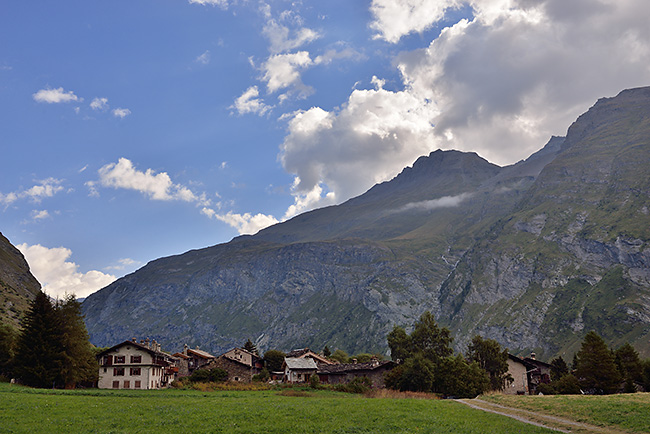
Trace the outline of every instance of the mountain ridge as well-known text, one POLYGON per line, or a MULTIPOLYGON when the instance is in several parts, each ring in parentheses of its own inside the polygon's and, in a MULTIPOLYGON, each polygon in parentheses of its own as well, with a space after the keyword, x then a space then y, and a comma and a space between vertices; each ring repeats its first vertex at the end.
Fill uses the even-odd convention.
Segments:
MULTIPOLYGON (((586 302, 592 291, 608 292, 607 282, 624 287, 629 302, 613 309, 633 309, 642 324, 650 323, 650 308, 643 297, 650 284, 647 235, 633 210, 647 208, 649 187, 637 179, 648 179, 647 119, 650 112, 650 87, 621 92, 622 97, 602 99, 570 126, 565 137, 552 137, 544 148, 514 165, 499 168, 473 153, 440 150, 422 157, 391 180, 341 204, 309 212, 250 236, 238 237, 227 243, 154 261, 87 298, 83 305, 91 338, 102 346, 143 333, 174 349, 186 343, 218 352, 252 337, 261 348, 338 347, 353 352, 386 349, 385 334, 395 325, 410 325, 425 310, 431 310, 443 325, 450 327, 460 349, 475 331, 493 337, 513 350, 553 355, 571 350, 586 324, 598 324, 599 319, 584 321, 583 329, 550 317, 568 314, 558 303, 575 292, 579 297, 576 313, 597 306, 586 302), (630 267, 623 261, 597 265, 603 256, 593 252, 601 247, 613 257, 626 249, 642 266, 630 267), (610 227, 608 238, 584 237, 592 224, 610 227), (628 201, 609 204, 621 212, 608 211, 607 202, 619 197, 628 191, 628 201), (642 238, 610 237, 624 228, 642 238), (597 202, 583 183, 602 196, 597 202), (581 227, 580 216, 588 212, 581 227), (586 271, 572 272, 571 267, 586 271)), ((617 331, 641 345, 645 334, 635 327, 617 331)))

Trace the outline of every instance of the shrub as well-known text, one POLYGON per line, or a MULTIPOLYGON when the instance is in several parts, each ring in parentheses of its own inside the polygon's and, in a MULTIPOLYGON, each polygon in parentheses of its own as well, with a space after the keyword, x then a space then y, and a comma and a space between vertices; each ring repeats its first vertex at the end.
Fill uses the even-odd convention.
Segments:
POLYGON ((310 384, 310 387, 314 389, 319 389, 320 387, 320 379, 318 375, 314 373, 314 374, 311 375, 309 380, 310 384))
POLYGON ((572 374, 565 375, 559 380, 554 383, 555 388, 559 394, 580 394, 582 393, 578 379, 572 374))
POLYGON ((348 383, 343 384, 339 384, 334 387, 335 390, 348 393, 355 393, 362 394, 367 392, 371 389, 372 385, 371 381, 368 377, 362 376, 364 377, 357 377, 348 383))
POLYGON ((270 375, 269 371, 265 368, 263 368, 260 372, 260 373, 253 376, 252 379, 255 382, 266 382, 270 379, 270 375))
POLYGON ((228 378, 228 374, 225 370, 218 368, 213 369, 201 369, 195 370, 189 378, 188 382, 196 383, 219 382, 224 382, 228 378))
POLYGON ((557 394, 555 387, 551 384, 542 383, 537 386, 537 392, 542 394, 545 395, 553 395, 557 394))

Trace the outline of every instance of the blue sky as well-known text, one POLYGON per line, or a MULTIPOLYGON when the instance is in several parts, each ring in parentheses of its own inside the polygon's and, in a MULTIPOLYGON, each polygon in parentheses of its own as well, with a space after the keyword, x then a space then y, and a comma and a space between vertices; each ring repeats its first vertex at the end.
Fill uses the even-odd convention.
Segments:
POLYGON ((339 203, 393 177, 418 157, 440 148, 473 151, 500 165, 511 164, 539 149, 552 134, 563 135, 571 122, 602 96, 612 96, 622 89, 650 84, 650 12, 645 0, 473 0, 264 1, 242 0, 118 0, 114 1, 6 2, 0 7, 0 146, 3 154, 0 188, 0 231, 22 250, 36 276, 51 296, 71 292, 83 297, 156 258, 224 242, 314 208, 339 203))

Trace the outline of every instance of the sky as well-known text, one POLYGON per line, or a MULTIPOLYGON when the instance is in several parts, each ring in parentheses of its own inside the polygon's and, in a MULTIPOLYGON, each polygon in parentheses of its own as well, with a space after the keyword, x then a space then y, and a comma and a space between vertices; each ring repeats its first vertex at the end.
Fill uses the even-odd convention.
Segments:
POLYGON ((315 208, 340 203, 394 177, 418 158, 440 148, 472 151, 499 165, 513 164, 541 148, 552 135, 565 135, 567 127, 601 97, 614 96, 622 89, 650 85, 650 4, 645 0, 184 0, 38 1, 1 2, 0 14, 0 230, 25 256, 33 273, 51 297, 71 292, 82 298, 155 259, 225 242, 315 208))

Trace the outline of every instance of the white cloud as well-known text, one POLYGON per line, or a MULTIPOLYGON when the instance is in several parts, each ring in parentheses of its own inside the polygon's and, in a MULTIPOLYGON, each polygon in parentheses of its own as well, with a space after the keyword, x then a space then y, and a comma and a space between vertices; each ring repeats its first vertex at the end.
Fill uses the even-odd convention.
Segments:
POLYGON ((49 211, 45 210, 32 210, 31 216, 34 221, 45 219, 50 217, 49 211))
POLYGON ((423 201, 409 203, 393 212, 420 211, 430 211, 441 208, 451 208, 459 206, 464 201, 470 198, 474 194, 470 193, 464 193, 454 196, 446 196, 435 199, 423 201))
POLYGON ((115 117, 118 117, 122 119, 131 114, 131 112, 129 109, 121 108, 117 108, 112 111, 112 112, 115 117))
POLYGON ((392 43, 398 42, 403 36, 416 32, 420 33, 428 29, 435 23, 443 19, 446 9, 458 7, 462 2, 458 0, 373 0, 370 9, 375 19, 369 26, 378 32, 373 38, 380 38, 392 43))
POLYGON ((390 179, 420 156, 432 151, 434 135, 430 121, 436 113, 433 106, 424 102, 408 92, 393 92, 379 88, 372 90, 354 90, 340 110, 329 112, 317 107, 295 113, 288 123, 288 133, 281 147, 281 160, 285 170, 297 176, 298 181, 294 186, 294 195, 310 195, 312 203, 318 203, 313 200, 314 189, 325 185, 329 193, 339 202, 362 193, 376 183, 390 179))
POLYGON ((300 47, 319 38, 319 33, 311 29, 303 27, 296 29, 291 32, 288 27, 280 24, 275 19, 269 19, 261 32, 266 36, 270 43, 269 51, 275 54, 292 50, 300 47))
POLYGON ((67 294, 74 294, 78 297, 84 297, 106 286, 116 280, 115 276, 94 270, 83 273, 79 271, 76 263, 68 261, 72 254, 71 250, 63 247, 53 248, 44 247, 39 244, 30 245, 24 243, 16 246, 25 257, 33 274, 43 287, 43 291, 52 297, 61 297, 67 294))
POLYGON ((266 215, 260 213, 253 215, 249 213, 241 214, 230 212, 221 215, 211 208, 204 207, 200 212, 210 218, 214 218, 226 223, 237 230, 240 235, 251 235, 256 233, 260 230, 279 222, 274 216, 266 215))
POLYGON ((52 104, 53 103, 65 103, 75 101, 80 101, 80 98, 75 95, 72 91, 65 92, 63 88, 61 87, 55 89, 48 88, 46 89, 42 89, 32 95, 34 100, 37 102, 52 104))
MULTIPOLYGON (((174 184, 166 172, 155 173, 152 169, 148 169, 144 172, 136 170, 131 161, 125 158, 120 158, 117 163, 111 163, 106 165, 99 169, 100 182, 102 186, 106 187, 121 188, 139 191, 149 197, 150 199, 167 201, 172 200, 179 200, 189 202, 199 202, 203 199, 196 195, 186 187, 179 184, 174 184)), ((87 183, 92 192, 96 185, 87 183)))
POLYGON ((90 106, 93 110, 103 110, 101 111, 108 109, 108 99, 106 98, 102 98, 96 97, 91 101, 90 106))
POLYGON ((236 109, 239 114, 245 114, 250 113, 257 114, 261 116, 268 112, 272 107, 264 103, 262 99, 258 98, 259 94, 258 86, 251 86, 239 97, 235 101, 234 105, 232 107, 236 109))
POLYGON ((410 91, 424 101, 435 101, 440 113, 433 121, 441 146, 474 151, 499 164, 511 163, 527 156, 546 142, 551 135, 563 135, 571 122, 602 96, 612 96, 625 88, 647 85, 650 80, 650 68, 647 59, 650 54, 650 11, 643 0, 562 1, 494 0, 471 2, 475 16, 472 21, 462 21, 447 29, 425 49, 402 54, 398 60, 398 66, 410 91), (454 137, 450 142, 444 137, 454 137))
POLYGON ((225 9, 228 5, 228 1, 226 0, 189 0, 190 5, 191 4, 196 4, 207 5, 218 6, 225 9))
POLYGON ((113 265, 111 266, 105 267, 105 270, 116 270, 118 271, 123 270, 128 267, 136 266, 141 264, 141 262, 133 260, 134 259, 128 258, 122 258, 117 261, 117 265, 113 265))
POLYGON ((199 56, 194 60, 198 63, 205 65, 209 64, 211 59, 211 54, 209 50, 207 50, 199 56))
POLYGON ((40 203, 42 199, 51 197, 65 189, 61 184, 64 181, 50 177, 44 180, 38 181, 38 183, 28 189, 15 192, 12 192, 5 194, 0 193, 0 204, 8 205, 20 199, 29 199, 33 202, 40 203))
POLYGON ((300 71, 312 65, 312 61, 307 51, 299 51, 299 52, 287 54, 279 54, 271 56, 267 60, 262 66, 263 75, 262 80, 266 82, 269 93, 273 93, 279 90, 291 87, 295 89, 300 95, 305 96, 309 94, 313 91, 310 87, 304 85, 301 80, 300 71))

